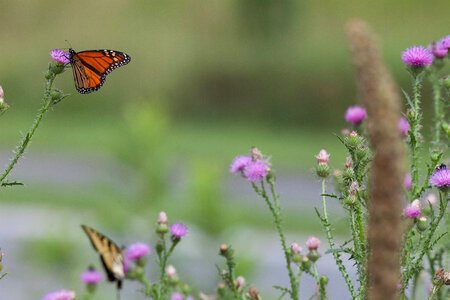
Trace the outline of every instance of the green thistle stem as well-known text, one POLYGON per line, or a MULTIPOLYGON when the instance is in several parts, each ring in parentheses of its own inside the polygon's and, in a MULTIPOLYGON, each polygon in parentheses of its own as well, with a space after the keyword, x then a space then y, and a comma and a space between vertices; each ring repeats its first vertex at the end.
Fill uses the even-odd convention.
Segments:
POLYGON ((8 166, 5 170, 0 177, 0 183, 2 183, 17 163, 19 159, 25 151, 30 141, 34 135, 40 123, 44 116, 51 106, 52 102, 51 96, 50 94, 54 80, 56 76, 53 72, 51 75, 47 80, 47 81, 43 97, 42 106, 39 111, 34 121, 32 126, 28 132, 24 137, 21 142, 17 150, 15 155, 8 166))
MULTIPOLYGON (((327 237, 330 248, 330 250, 334 250, 335 246, 334 241, 331 230, 331 225, 328 218, 327 211, 327 207, 326 196, 322 196, 323 212, 323 219, 321 216, 320 218, 323 224, 327 237)), ((338 267, 338 268, 342 275, 347 285, 348 289, 351 294, 353 299, 357 298, 354 288, 351 282, 348 274, 341 258, 340 253, 333 251, 332 254, 338 267)), ((322 179, 322 195, 326 195, 326 190, 325 179, 322 179)))
POLYGON ((266 202, 273 216, 274 220, 280 239, 286 262, 286 268, 287 268, 290 281, 291 288, 289 292, 292 300, 299 300, 298 292, 298 288, 297 281, 291 266, 291 261, 281 223, 280 210, 278 203, 278 197, 275 191, 274 185, 274 181, 272 179, 268 180, 271 187, 271 191, 274 203, 272 204, 268 195, 265 188, 264 181, 265 180, 261 180, 261 190, 255 185, 257 184, 251 183, 254 189, 266 202))
POLYGON ((438 79, 437 72, 436 68, 432 68, 429 74, 429 79, 431 83, 432 87, 433 96, 434 112, 434 117, 433 140, 434 143, 437 144, 440 142, 440 134, 441 130, 440 127, 442 122, 444 118, 444 110, 441 101, 441 93, 442 85, 438 79))
POLYGON ((419 161, 418 163, 419 155, 419 134, 421 117, 420 106, 420 91, 422 79, 422 76, 418 75, 414 77, 413 90, 413 107, 411 107, 413 113, 413 117, 410 121, 410 128, 411 126, 410 134, 411 166, 412 184, 411 193, 412 197, 411 201, 419 197, 419 161))

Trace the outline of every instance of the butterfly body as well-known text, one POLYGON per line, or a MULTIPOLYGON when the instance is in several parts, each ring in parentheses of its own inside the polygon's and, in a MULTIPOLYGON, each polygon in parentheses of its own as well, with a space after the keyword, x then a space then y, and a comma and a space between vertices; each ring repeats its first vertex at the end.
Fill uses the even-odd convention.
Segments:
POLYGON ((99 254, 105 271, 107 275, 109 281, 117 281, 117 286, 119 290, 121 287, 122 281, 125 277, 124 268, 123 270, 124 262, 124 247, 118 247, 112 240, 101 234, 95 230, 85 225, 81 225, 83 229, 89 238, 92 244, 95 249, 99 254))
POLYGON ((78 92, 84 94, 90 93, 99 89, 104 83, 108 74, 115 69, 129 63, 131 59, 128 55, 122 52, 113 50, 89 50, 77 52, 70 48, 69 51, 69 59, 72 67, 74 78, 75 86, 78 92))

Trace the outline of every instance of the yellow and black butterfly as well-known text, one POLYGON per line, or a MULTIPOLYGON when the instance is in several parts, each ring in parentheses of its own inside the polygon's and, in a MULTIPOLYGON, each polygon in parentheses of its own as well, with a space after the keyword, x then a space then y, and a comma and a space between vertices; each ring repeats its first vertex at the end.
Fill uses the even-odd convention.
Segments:
POLYGON ((89 238, 92 244, 95 249, 100 255, 101 260, 109 281, 117 281, 117 288, 121 290, 122 281, 125 277, 124 268, 124 247, 119 248, 112 240, 101 234, 95 230, 85 225, 80 225, 85 232, 89 238))

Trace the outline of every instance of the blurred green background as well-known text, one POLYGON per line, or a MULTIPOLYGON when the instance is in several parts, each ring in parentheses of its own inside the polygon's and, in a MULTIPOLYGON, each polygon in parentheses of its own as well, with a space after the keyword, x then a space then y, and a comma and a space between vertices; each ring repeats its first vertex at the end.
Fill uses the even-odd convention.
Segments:
MULTIPOLYGON (((123 51, 132 56, 130 64, 113 72, 99 91, 85 96, 76 92, 70 69, 56 79, 55 87, 72 94, 47 115, 20 166, 22 172, 14 173, 9 178, 25 182, 27 186, 4 190, 0 194, 2 205, 14 210, 29 207, 64 214, 75 224, 85 223, 125 236, 153 241, 149 236, 159 210, 166 209, 170 219, 183 221, 213 239, 233 243, 233 228, 241 226, 271 230, 272 226, 269 216, 246 183, 228 174, 228 166, 234 156, 244 153, 254 144, 271 157, 274 169, 294 183, 285 190, 294 207, 309 206, 304 212, 286 209, 285 223, 292 232, 306 235, 310 233, 322 234, 310 207, 318 204, 318 184, 313 178, 314 156, 322 148, 329 149, 334 167, 343 167, 346 154, 334 134, 346 126, 343 115, 348 106, 357 103, 354 76, 343 30, 346 20, 357 17, 367 21, 378 35, 382 53, 400 86, 409 91, 409 78, 400 59, 400 52, 412 45, 425 45, 448 34, 448 14, 450 2, 445 0, 429 2, 418 0, 387 1, 326 0, 320 1, 262 0, 66 1, 4 1, 0 3, 0 83, 5 91, 5 99, 12 107, 0 120, 0 151, 4 166, 20 138, 19 132, 26 132, 39 106, 44 83, 43 74, 50 59, 48 52, 53 48, 68 48, 69 42, 76 51, 105 48, 123 51), (299 189, 296 183, 308 179, 317 184, 315 198, 299 189)), ((88 263, 79 253, 91 251, 80 230, 73 229, 72 240, 66 241, 57 229, 51 237, 35 237, 24 242, 34 254, 21 253, 27 263, 38 266, 40 274, 50 277, 59 263, 58 274, 65 274, 70 282, 74 282, 79 271, 88 263), (80 262, 78 267, 64 267, 74 261, 80 262)), ((243 253, 242 273, 251 276, 252 264, 243 253)), ((338 217, 335 221, 338 234, 345 234, 345 221, 338 217)), ((431 118, 431 101, 424 100, 425 122, 431 118)))

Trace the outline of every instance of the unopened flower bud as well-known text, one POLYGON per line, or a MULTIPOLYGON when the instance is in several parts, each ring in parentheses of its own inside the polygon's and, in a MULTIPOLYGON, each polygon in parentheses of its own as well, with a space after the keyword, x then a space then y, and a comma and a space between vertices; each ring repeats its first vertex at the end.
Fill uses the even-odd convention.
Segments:
POLYGON ((442 155, 442 151, 436 150, 432 150, 430 153, 430 158, 432 162, 433 165, 436 165, 440 159, 442 155))
POLYGON ((427 218, 425 217, 420 217, 418 220, 417 225, 417 229, 418 227, 419 231, 425 231, 428 227, 427 218))
POLYGON ((312 250, 316 250, 318 248, 320 244, 320 240, 316 237, 314 236, 310 236, 306 242, 306 245, 310 251, 312 250))
POLYGON ((239 276, 234 280, 234 284, 235 286, 238 290, 244 287, 246 282, 244 277, 243 276, 239 276))
POLYGON ((259 292, 255 287, 251 286, 248 290, 248 293, 247 294, 250 299, 255 300, 261 300, 260 295, 259 297, 259 292))
POLYGON ((300 254, 302 250, 301 246, 299 246, 299 244, 295 242, 294 241, 291 245, 292 252, 295 256, 295 254, 300 254))
POLYGON ((416 120, 415 119, 415 113, 412 109, 408 109, 406 112, 407 119, 410 121, 416 120))
POLYGON ((309 270, 311 266, 311 262, 309 258, 307 256, 303 256, 301 260, 302 268, 302 269, 307 270, 309 270))
POLYGON ((168 265, 166 268, 166 274, 168 278, 176 278, 178 276, 177 273, 177 272, 174 266, 172 265, 168 265))
POLYGON ((354 172, 353 168, 346 168, 342 174, 342 178, 347 182, 352 181, 354 177, 354 172))
POLYGON ((442 82, 444 87, 448 89, 450 89, 450 75, 447 75, 443 77, 442 82))
POLYGON ((157 255, 161 255, 164 249, 162 242, 163 241, 158 240, 160 241, 157 241, 155 248, 157 253, 159 254, 157 255))
POLYGON ((224 255, 228 250, 228 246, 225 244, 221 244, 220 247, 220 254, 224 255))
POLYGON ((441 124, 441 128, 448 137, 450 137, 450 124, 446 122, 442 122, 441 124))
POLYGON ((329 163, 329 159, 330 155, 325 149, 322 149, 316 157, 318 164, 327 164, 329 163))
POLYGON ((360 145, 356 150, 356 154, 359 160, 362 160, 366 158, 367 154, 367 147, 363 145, 360 145))
POLYGON ((359 185, 357 181, 353 181, 350 186, 349 189, 349 195, 353 196, 357 196, 358 194, 359 189, 359 185))
POLYGON ((316 167, 316 173, 319 177, 323 178, 327 178, 330 174, 331 169, 330 168, 328 164, 323 163, 319 163, 316 167))
POLYGON ((159 211, 157 223, 160 225, 163 224, 167 224, 168 220, 166 213, 163 211, 161 211, 160 213, 159 211))
POLYGON ((349 135, 347 139, 348 145, 353 148, 355 148, 360 144, 361 140, 356 131, 352 131, 349 135))
POLYGON ((50 92, 51 100, 52 98, 53 102, 58 102, 63 96, 63 94, 60 90, 56 89, 55 89, 50 92))
POLYGON ((225 288, 225 284, 221 282, 219 283, 218 284, 217 289, 218 295, 223 297, 224 296, 226 292, 225 288))
POLYGON ((316 262, 319 258, 320 256, 317 250, 312 250, 307 254, 309 255, 307 255, 309 259, 313 262, 316 262))
POLYGON ((327 284, 328 282, 328 277, 324 275, 322 275, 319 280, 320 282, 323 286, 327 284))
POLYGON ((189 285, 185 283, 182 288, 182 292, 185 294, 189 294, 191 291, 191 289, 189 285))
POLYGON ((345 168, 348 169, 353 168, 353 161, 351 157, 352 156, 347 156, 345 164, 345 168))
POLYGON ((3 104, 4 102, 4 92, 2 86, 0 86, 0 104, 3 104))
POLYGON ((347 205, 351 207, 356 204, 357 200, 357 197, 352 195, 350 195, 346 197, 343 200, 345 205, 347 205))
POLYGON ((344 135, 349 135, 350 134, 350 130, 347 128, 345 128, 341 130, 341 134, 344 135))

